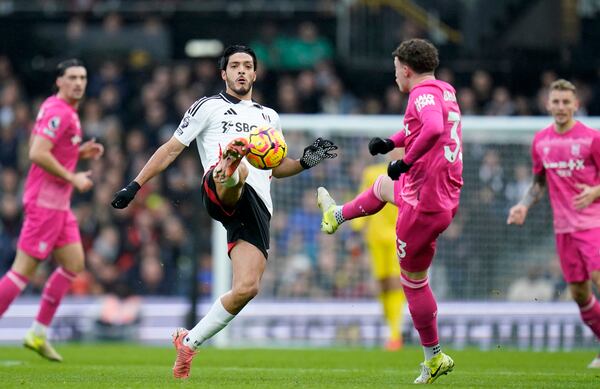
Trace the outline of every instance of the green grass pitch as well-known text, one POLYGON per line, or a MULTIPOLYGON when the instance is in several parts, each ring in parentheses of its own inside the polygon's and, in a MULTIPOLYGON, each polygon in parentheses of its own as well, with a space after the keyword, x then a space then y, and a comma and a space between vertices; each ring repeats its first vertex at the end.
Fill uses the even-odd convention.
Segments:
MULTIPOLYGON (((84 389, 107 388, 244 388, 346 388, 369 389, 410 387, 419 370, 418 365, 422 358, 422 350, 413 346, 396 353, 362 349, 202 349, 194 361, 191 378, 184 381, 175 381, 170 374, 175 354, 173 349, 123 344, 60 345, 56 348, 66 360, 62 363, 47 362, 28 350, 18 347, 0 347, 0 388, 73 388, 84 389)), ((439 378, 434 384, 439 387, 462 388, 600 388, 600 369, 587 369, 586 365, 594 356, 594 351, 554 352, 524 352, 499 349, 486 352, 471 349, 458 351, 446 350, 456 361, 455 371, 439 378)))

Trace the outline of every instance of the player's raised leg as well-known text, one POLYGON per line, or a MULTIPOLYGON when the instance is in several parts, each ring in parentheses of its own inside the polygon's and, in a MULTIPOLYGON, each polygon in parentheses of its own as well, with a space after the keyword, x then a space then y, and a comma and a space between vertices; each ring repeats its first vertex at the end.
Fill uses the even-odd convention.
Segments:
POLYGON ((213 177, 217 186, 222 185, 226 187, 240 186, 240 180, 238 168, 242 159, 248 152, 248 140, 240 137, 232 140, 222 152, 218 163, 213 170, 213 177))
POLYGON ((332 235, 343 222, 359 217, 371 215, 378 212, 385 206, 386 202, 393 202, 394 196, 394 183, 387 175, 380 175, 372 186, 344 205, 338 206, 328 192, 324 187, 319 187, 317 191, 317 203, 323 214, 321 227, 322 231, 332 235))

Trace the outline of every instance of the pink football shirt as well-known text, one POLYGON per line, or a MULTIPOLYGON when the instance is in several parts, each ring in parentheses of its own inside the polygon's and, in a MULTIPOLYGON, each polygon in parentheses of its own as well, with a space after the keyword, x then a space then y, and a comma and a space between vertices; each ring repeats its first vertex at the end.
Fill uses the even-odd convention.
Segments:
POLYGON ((555 233, 566 233, 600 227, 600 200, 597 200, 587 207, 581 210, 574 209, 574 197, 582 191, 576 184, 586 184, 590 186, 600 185, 600 132, 585 126, 580 122, 576 122, 573 128, 562 134, 556 132, 553 124, 542 130, 535 135, 532 148, 533 174, 545 174, 554 218, 554 227, 555 233))
MULTIPOLYGON (((55 96, 51 96, 45 100, 41 107, 31 134, 50 140, 54 145, 51 151, 52 155, 69 171, 74 172, 78 161, 82 133, 79 118, 76 110, 65 101, 55 96)), ((31 164, 25 185, 24 197, 23 201, 25 205, 32 203, 40 207, 67 211, 70 207, 70 200, 73 188, 71 184, 47 172, 35 164, 31 164)))
POLYGON ((422 211, 433 212, 455 209, 459 204, 460 190, 463 184, 462 139, 461 116, 454 89, 450 84, 439 80, 428 80, 418 84, 410 91, 408 104, 404 118, 404 128, 391 138, 397 147, 405 147, 405 162, 412 165, 409 171, 400 177, 402 189, 400 194, 403 200, 422 211))

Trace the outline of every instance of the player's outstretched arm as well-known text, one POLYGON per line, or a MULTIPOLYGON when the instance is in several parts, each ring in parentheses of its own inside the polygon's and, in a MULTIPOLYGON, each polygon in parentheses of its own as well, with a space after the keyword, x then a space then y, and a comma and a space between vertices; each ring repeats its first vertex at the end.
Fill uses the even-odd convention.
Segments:
POLYGON ((185 148, 186 146, 180 142, 177 138, 173 137, 171 139, 158 148, 148 161, 134 180, 115 194, 111 204, 114 208, 121 209, 126 208, 134 198, 141 186, 167 168, 185 148))
POLYGON ((319 137, 310 145, 305 148, 302 157, 298 160, 293 160, 286 157, 279 166, 273 169, 273 176, 277 178, 289 177, 311 168, 317 165, 326 159, 332 159, 337 157, 337 154, 332 151, 339 149, 332 141, 319 137))
POLYGON ((533 182, 521 201, 510 209, 506 224, 513 224, 520 225, 524 224, 528 211, 528 209, 542 198, 546 188, 546 178, 544 174, 536 174, 533 178, 533 182))

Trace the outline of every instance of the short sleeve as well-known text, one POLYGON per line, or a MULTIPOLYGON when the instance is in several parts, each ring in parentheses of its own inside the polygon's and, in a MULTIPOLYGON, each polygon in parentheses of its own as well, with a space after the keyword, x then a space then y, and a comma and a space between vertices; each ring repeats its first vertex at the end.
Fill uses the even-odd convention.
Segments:
POLYGON ((418 116, 420 121, 423 122, 425 116, 429 116, 433 113, 437 115, 438 114, 443 127, 443 103, 439 88, 434 87, 422 87, 424 88, 419 88, 418 93, 413 101, 418 116))
POLYGON ((272 111, 274 115, 273 127, 283 133, 282 128, 281 121, 279 116, 276 111, 272 110, 272 111))
POLYGON ((539 138, 535 137, 532 143, 531 149, 532 165, 532 171, 534 175, 539 175, 544 174, 544 170, 543 162, 537 151, 538 139, 539 138))
POLYGON ((206 128, 208 124, 210 116, 213 112, 212 106, 209 101, 203 102, 201 99, 190 107, 182 119, 173 136, 180 141, 183 145, 189 146, 193 140, 201 134, 206 128))
POLYGON ((52 108, 41 111, 31 134, 42 137, 49 140, 54 144, 66 130, 69 126, 71 118, 71 114, 63 110, 52 108))

